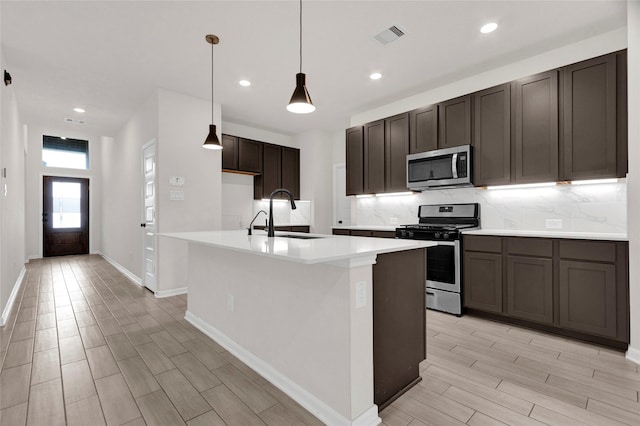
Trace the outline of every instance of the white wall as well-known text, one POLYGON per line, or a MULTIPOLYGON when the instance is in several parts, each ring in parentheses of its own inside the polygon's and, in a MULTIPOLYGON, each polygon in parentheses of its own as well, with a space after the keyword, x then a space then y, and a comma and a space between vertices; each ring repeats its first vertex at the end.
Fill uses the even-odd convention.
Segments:
POLYGON ((142 277, 142 237, 140 225, 142 216, 142 196, 141 147, 150 140, 158 138, 158 96, 156 92, 144 103, 138 111, 113 138, 104 138, 101 149, 103 190, 102 195, 102 253, 119 264, 138 277, 142 277))
POLYGON ((28 123, 28 135, 27 140, 28 146, 26 184, 26 244, 28 259, 34 259, 42 257, 43 253, 42 243, 43 239, 41 216, 43 210, 42 199, 42 176, 51 176, 76 177, 90 179, 90 201, 89 205, 90 243, 90 253, 96 253, 101 250, 102 226, 101 220, 102 212, 101 204, 102 200, 101 187, 102 176, 101 167, 102 137, 88 132, 76 124, 44 125, 37 123, 28 123), (43 135, 66 137, 89 141, 89 170, 82 170, 47 167, 42 167, 42 149, 43 135))
POLYGON ((291 136, 271 131, 261 129, 241 124, 226 121, 222 121, 222 133, 254 140, 290 147, 299 148, 294 140, 291 136))
POLYGON ((333 134, 317 130, 313 130, 295 136, 296 143, 300 147, 301 193, 301 199, 311 200, 311 231, 315 233, 330 234, 332 225, 333 209, 333 134))
MULTIPOLYGON (((3 325, 11 308, 10 299, 15 290, 25 262, 25 188, 24 184, 25 170, 25 148, 23 128, 21 125, 19 112, 14 92, 14 85, 6 86, 1 82, 0 89, 0 315, 0 326, 3 325), (6 167, 6 177, 1 173, 6 167)), ((10 69, 0 50, 0 70, 10 69)))
MULTIPOLYGON (((221 150, 203 150, 202 144, 207 135, 211 118, 211 101, 192 97, 165 90, 158 90, 158 198, 158 232, 171 232, 221 230, 221 205, 222 195, 221 150), (185 187, 176 188, 169 185, 169 176, 185 176, 185 187), (171 190, 184 190, 184 201, 171 201, 168 196, 171 190)), ((158 241, 158 293, 163 294, 172 290, 186 288, 187 272, 187 244, 182 241, 160 237, 158 241)), ((217 104, 213 114, 216 123, 220 123, 221 109, 217 104)), ((221 140, 221 126, 217 124, 218 136, 221 140)))
POLYGON ((640 223, 637 219, 640 208, 640 119, 640 81, 638 77, 640 73, 640 1, 628 1, 628 53, 628 126, 629 167, 628 180, 628 217, 633 220, 628 220, 629 254, 630 307, 631 343, 627 356, 640 364, 640 262, 640 223))

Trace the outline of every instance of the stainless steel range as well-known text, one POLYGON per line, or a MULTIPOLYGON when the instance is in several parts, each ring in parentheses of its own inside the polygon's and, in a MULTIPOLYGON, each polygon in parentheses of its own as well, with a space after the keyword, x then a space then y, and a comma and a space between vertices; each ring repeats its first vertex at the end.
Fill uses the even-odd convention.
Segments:
POLYGON ((478 228, 480 224, 479 203, 469 203, 467 204, 452 204, 420 205, 418 214, 419 224, 405 225, 396 229, 396 237, 406 239, 413 239, 435 241, 438 245, 427 248, 427 260, 426 303, 428 308, 459 315, 462 313, 461 285, 462 276, 461 259, 461 230, 478 228))

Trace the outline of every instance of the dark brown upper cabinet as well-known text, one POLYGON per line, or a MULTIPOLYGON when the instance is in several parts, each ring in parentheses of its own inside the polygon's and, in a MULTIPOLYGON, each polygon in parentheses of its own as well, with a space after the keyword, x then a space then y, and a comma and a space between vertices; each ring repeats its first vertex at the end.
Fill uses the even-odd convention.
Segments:
POLYGON ((478 186, 510 184, 511 178, 511 84, 508 83, 478 92, 473 95, 474 115, 474 184, 478 186))
POLYGON ((222 137, 222 144, 223 148, 222 155, 222 167, 223 171, 238 171, 238 138, 234 136, 223 134, 222 137))
POLYGON ((385 132, 385 192, 401 192, 407 190, 406 165, 406 158, 409 148, 409 113, 404 113, 385 119, 385 132))
POLYGON ((277 145, 268 144, 264 143, 263 146, 263 173, 254 177, 254 198, 257 199, 268 198, 275 189, 281 188, 281 155, 282 147, 277 145))
POLYGON ((300 150, 298 149, 286 147, 281 147, 281 186, 291 191, 295 199, 300 199, 300 150))
POLYGON ((364 146, 363 137, 364 133, 363 126, 356 126, 346 130, 346 195, 355 195, 364 193, 364 146))
POLYGON ((385 120, 383 119, 374 122, 365 124, 364 127, 364 193, 380 193, 385 191, 385 120))
POLYGON ((429 151, 437 149, 438 145, 438 114, 437 116, 438 109, 437 105, 431 105, 423 108, 416 109, 410 112, 410 137, 409 154, 417 153, 429 151))
POLYGON ((471 105, 471 95, 466 95, 438 104, 438 148, 440 149, 472 144, 471 117, 472 110, 471 105))
MULTIPOLYGON (((288 189, 293 195, 295 199, 300 199, 300 168, 299 163, 300 153, 299 149, 270 144, 262 143, 263 158, 262 173, 254 177, 254 199, 259 199, 268 198, 275 189, 282 188, 288 189)), ((286 198, 285 194, 277 194, 275 198, 280 199, 286 198)))
POLYGON ((262 149, 263 143, 256 141, 242 138, 238 138, 238 170, 250 173, 262 173, 262 157, 263 153, 262 149))
POLYGON ((616 55, 611 54, 561 68, 562 82, 562 114, 563 178, 567 180, 580 179, 592 179, 617 176, 617 157, 616 117, 617 95, 616 82, 617 78, 616 55))
POLYGON ((230 135, 222 134, 222 144, 223 148, 222 155, 222 167, 223 171, 236 173, 257 174, 262 173, 262 143, 257 141, 250 140, 230 135))
POLYGON ((514 141, 515 171, 512 182, 519 183, 558 181, 558 71, 554 70, 519 80, 514 83, 514 106, 515 130, 514 141))

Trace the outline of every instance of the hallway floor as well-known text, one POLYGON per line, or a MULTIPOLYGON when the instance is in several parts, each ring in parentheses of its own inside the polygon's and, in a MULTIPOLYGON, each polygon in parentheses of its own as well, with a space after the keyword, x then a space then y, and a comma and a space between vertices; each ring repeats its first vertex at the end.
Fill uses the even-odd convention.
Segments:
MULTIPOLYGON (((17 301, 6 327, 0 329, 0 358, 3 362, 0 378, 0 426, 39 425, 266 425, 322 425, 315 417, 183 319, 187 304, 185 295, 159 299, 130 281, 99 256, 74 256, 31 261, 17 301)), ((428 310, 427 321, 428 358, 421 365, 422 381, 380 414, 385 425, 466 425, 640 425, 640 375, 637 365, 624 359, 621 353, 583 343, 468 316, 458 318, 428 310)))

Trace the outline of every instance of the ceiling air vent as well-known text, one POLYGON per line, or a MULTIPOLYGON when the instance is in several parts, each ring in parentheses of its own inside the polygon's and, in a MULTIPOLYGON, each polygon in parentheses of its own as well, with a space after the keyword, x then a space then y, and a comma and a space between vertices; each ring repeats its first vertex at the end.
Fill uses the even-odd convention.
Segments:
POLYGON ((395 41, 406 34, 398 27, 394 25, 386 29, 374 36, 375 39, 382 44, 385 45, 394 41, 395 41))
POLYGON ((82 125, 86 124, 84 120, 73 119, 71 118, 65 118, 64 121, 66 123, 82 125))

